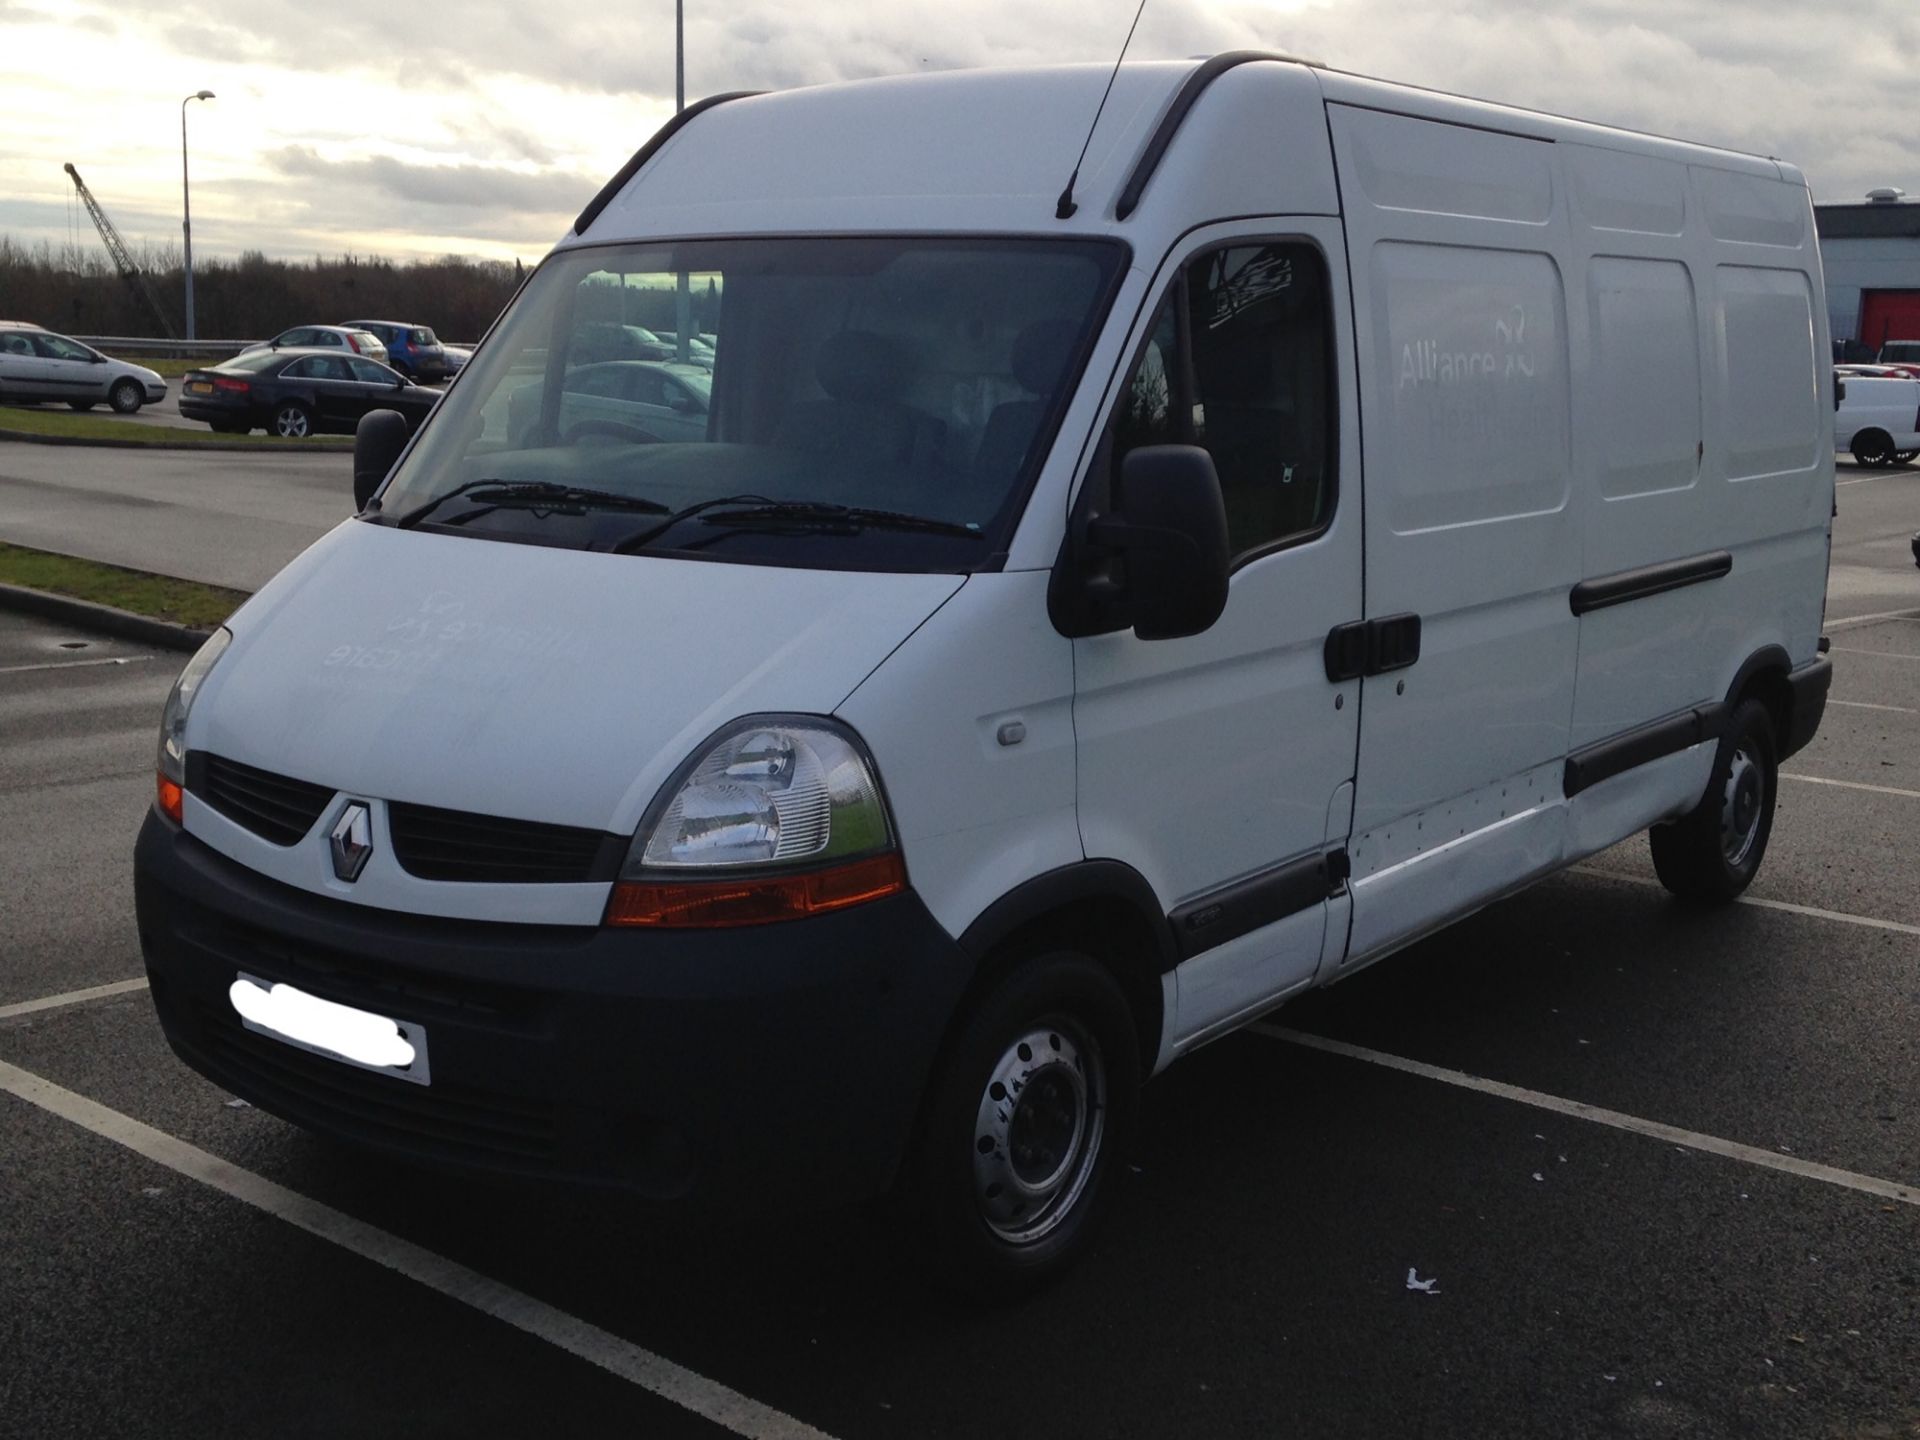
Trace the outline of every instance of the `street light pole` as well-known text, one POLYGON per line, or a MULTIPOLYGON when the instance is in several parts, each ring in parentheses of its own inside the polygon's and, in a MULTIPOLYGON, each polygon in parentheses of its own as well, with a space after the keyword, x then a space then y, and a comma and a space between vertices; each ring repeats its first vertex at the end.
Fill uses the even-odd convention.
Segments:
POLYGON ((191 100, 211 100, 216 96, 209 90, 203 90, 184 98, 181 103, 184 266, 185 288, 185 338, 190 341, 195 338, 195 312, 193 288, 193 270, 191 245, 190 202, 189 194, 186 107, 191 100))
MULTIPOLYGON (((683 363, 691 360, 691 299, 689 274, 682 267, 677 276, 675 313, 676 331, 676 358, 683 363)), ((676 0, 676 115, 684 109, 684 0, 676 0)))

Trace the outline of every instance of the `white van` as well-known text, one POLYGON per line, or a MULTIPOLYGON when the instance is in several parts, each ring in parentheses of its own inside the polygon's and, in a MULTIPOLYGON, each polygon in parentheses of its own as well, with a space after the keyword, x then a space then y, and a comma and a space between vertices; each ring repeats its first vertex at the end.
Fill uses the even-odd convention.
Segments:
POLYGON ((138 842, 138 910, 157 1008, 175 1050, 220 1085, 300 1124, 413 1160, 614 1185, 658 1200, 835 1203, 895 1188, 951 1276, 1008 1291, 1055 1274, 1082 1249, 1134 1129, 1140 1082, 1203 1043, 1650 825, 1659 873, 1683 897, 1725 902, 1750 881, 1769 840, 1778 764, 1814 734, 1831 674, 1820 643, 1834 488, 1826 313, 1807 186, 1784 165, 1348 76, 1269 55, 1123 67, 1065 194, 1109 75, 1101 67, 950 73, 705 102, 648 142, 532 276, 414 441, 370 416, 355 456, 359 510, 252 599, 188 666, 164 716, 157 805, 138 842), (610 323, 718 337, 700 437, 569 405, 576 339, 610 323))
POLYGON ((1862 464, 1879 469, 1897 463, 1909 463, 1920 454, 1920 379, 1845 375, 1834 419, 1834 443, 1836 450, 1848 450, 1862 464))

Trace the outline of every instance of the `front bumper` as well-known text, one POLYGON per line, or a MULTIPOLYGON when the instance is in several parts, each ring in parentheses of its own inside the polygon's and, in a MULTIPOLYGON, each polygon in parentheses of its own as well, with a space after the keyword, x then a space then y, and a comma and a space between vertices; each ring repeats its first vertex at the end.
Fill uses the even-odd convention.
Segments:
POLYGON ((136 846, 136 910, 157 1012, 175 1053, 224 1088, 303 1127, 405 1158, 462 1170, 556 1178, 706 1204, 838 1203, 883 1191, 903 1158, 930 1066, 971 974, 971 963, 912 893, 800 922, 732 930, 655 932, 441 920, 361 907, 307 894, 239 867, 150 811, 136 846), (336 1062, 242 1028, 226 994, 239 970, 425 1028, 433 1083, 420 1086, 336 1062))
POLYGON ((156 403, 164 399, 168 391, 167 384, 163 381, 157 384, 146 384, 144 388, 147 403, 156 403))

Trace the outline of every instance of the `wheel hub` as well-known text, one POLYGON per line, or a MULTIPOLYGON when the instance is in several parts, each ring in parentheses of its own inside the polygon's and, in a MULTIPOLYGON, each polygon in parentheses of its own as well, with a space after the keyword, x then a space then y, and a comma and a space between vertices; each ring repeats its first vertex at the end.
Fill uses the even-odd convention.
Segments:
POLYGON ((1030 1243, 1044 1236, 1070 1212, 1084 1190, 1098 1156, 1105 1125, 1104 1074, 1097 1044, 1075 1026, 1052 1024, 1033 1027, 1011 1043, 994 1066, 980 1100, 975 1124, 974 1173, 976 1200, 985 1223, 999 1238, 1015 1243, 1030 1243))
POLYGON ((1730 765, 1721 814, 1721 836, 1723 853, 1730 865, 1737 867, 1744 863, 1757 839, 1764 798, 1763 771, 1749 750, 1744 746, 1734 752, 1730 765))

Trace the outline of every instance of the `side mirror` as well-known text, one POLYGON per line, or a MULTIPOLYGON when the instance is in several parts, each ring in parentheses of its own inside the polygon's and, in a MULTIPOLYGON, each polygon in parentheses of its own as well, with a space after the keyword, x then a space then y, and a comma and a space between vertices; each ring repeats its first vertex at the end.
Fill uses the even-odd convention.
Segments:
POLYGON ((1136 636, 1145 641, 1198 635, 1213 626, 1225 609, 1229 586, 1229 548, 1223 497, 1211 455, 1197 446, 1167 445, 1144 447, 1127 452, 1122 465, 1118 513, 1092 520, 1087 537, 1096 546, 1117 551, 1124 558, 1126 606, 1136 636))
POLYGON ((674 395, 669 398, 669 407, 676 412, 686 414, 698 413, 700 407, 691 397, 684 395, 674 395))
POLYGON ((375 409, 362 416, 356 427, 353 461, 353 492, 357 511, 364 511, 408 442, 409 430, 405 417, 395 410, 375 409))

